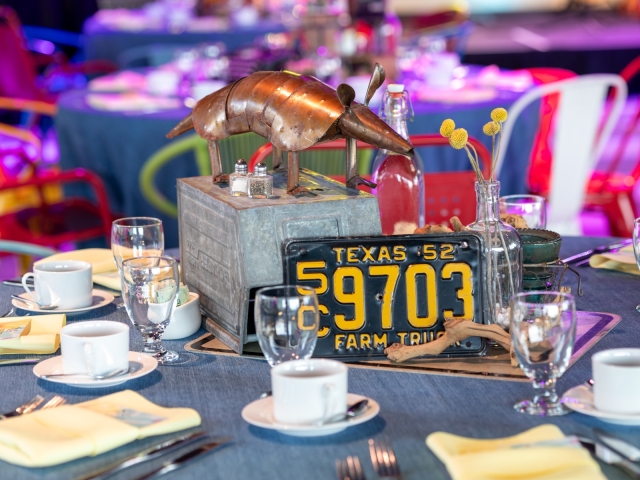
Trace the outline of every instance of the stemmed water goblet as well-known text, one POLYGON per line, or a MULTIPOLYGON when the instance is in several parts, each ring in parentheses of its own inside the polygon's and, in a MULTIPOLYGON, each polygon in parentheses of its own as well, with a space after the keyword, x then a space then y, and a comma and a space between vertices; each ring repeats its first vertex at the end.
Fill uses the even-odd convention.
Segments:
POLYGON ((176 352, 165 350, 161 342, 164 331, 172 318, 175 307, 175 301, 179 288, 179 280, 177 263, 175 259, 166 256, 146 257, 131 258, 123 261, 120 273, 122 282, 122 292, 125 306, 130 319, 135 328, 141 333, 144 341, 143 353, 154 356, 159 363, 174 363, 180 358, 176 352))
POLYGON ((511 320, 510 329, 512 345, 519 363, 527 377, 532 380, 535 394, 533 400, 525 400, 514 405, 515 410, 532 415, 551 416, 563 415, 570 412, 562 403, 555 390, 557 380, 567 368, 573 351, 576 332, 576 311, 574 298, 569 294, 557 292, 533 291, 514 295, 511 304, 511 320))
POLYGON ((319 324, 318 300, 315 292, 312 288, 300 286, 284 286, 266 287, 257 291, 255 298, 255 323, 259 344, 269 364, 273 366, 286 361, 310 358, 315 347, 319 324))

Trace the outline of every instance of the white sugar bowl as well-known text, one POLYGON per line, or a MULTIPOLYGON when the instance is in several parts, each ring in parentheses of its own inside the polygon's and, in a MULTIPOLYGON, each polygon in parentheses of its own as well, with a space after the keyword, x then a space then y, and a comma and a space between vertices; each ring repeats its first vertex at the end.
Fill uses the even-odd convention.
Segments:
POLYGON ((172 320, 167 327, 162 338, 164 340, 175 340, 185 338, 191 336, 200 329, 202 321, 199 306, 199 295, 193 292, 189 292, 189 301, 175 308, 172 320))

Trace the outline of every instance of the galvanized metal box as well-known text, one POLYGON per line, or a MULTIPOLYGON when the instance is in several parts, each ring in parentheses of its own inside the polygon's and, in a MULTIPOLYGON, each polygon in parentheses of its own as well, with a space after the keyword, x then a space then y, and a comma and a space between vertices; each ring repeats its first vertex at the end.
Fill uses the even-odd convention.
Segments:
POLYGON ((255 199, 231 196, 227 185, 213 185, 210 177, 195 177, 177 180, 182 279, 191 290, 200 294, 200 304, 207 317, 206 328, 236 352, 241 353, 245 344, 257 340, 252 323, 253 315, 253 296, 259 287, 283 284, 283 265, 282 256, 284 241, 291 239, 346 236, 367 236, 382 235, 377 199, 372 195, 346 187, 342 184, 309 170, 301 169, 300 184, 310 189, 314 194, 297 197, 286 194, 286 172, 274 172, 274 197, 270 199, 255 199))

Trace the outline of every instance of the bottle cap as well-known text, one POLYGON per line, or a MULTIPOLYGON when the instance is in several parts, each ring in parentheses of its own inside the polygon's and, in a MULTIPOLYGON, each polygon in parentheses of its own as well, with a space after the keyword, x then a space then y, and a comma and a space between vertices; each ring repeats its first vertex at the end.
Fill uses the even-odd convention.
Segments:
POLYGON ((406 87, 402 84, 389 84, 387 88, 389 93, 400 93, 404 92, 405 88, 406 87))
POLYGON ((242 174, 247 174, 248 172, 248 166, 245 160, 243 159, 239 159, 236 163, 234 169, 235 173, 242 174))
POLYGON ((267 166, 264 162, 260 162, 255 166, 254 171, 254 175, 260 176, 264 176, 267 175, 267 166))

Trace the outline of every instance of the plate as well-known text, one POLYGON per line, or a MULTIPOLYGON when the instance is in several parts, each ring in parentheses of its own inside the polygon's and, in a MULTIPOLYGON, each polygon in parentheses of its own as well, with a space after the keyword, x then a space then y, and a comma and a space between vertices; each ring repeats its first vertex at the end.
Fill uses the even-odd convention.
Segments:
MULTIPOLYGON (((113 295, 105 291, 97 289, 92 289, 92 305, 86 307, 74 309, 66 309, 42 310, 38 307, 20 301, 12 298, 12 305, 17 308, 34 313, 51 314, 63 313, 68 315, 84 313, 84 312, 103 307, 111 303, 114 299, 113 295)), ((28 293, 25 293, 18 295, 23 298, 31 299, 28 293)))
MULTIPOLYGON (((78 375, 77 377, 61 377, 45 378, 42 380, 83 388, 100 388, 109 387, 121 384, 127 381, 147 375, 156 369, 158 363, 155 358, 147 354, 139 352, 128 352, 130 372, 125 375, 101 380, 97 380, 78 375)), ((44 375, 63 373, 61 356, 57 356, 42 361, 33 367, 33 373, 40 378, 44 375)))
POLYGON ((287 435, 303 437, 312 437, 330 435, 340 432, 351 426, 357 425, 363 423, 372 419, 379 413, 380 407, 376 401, 367 397, 351 393, 347 395, 347 401, 350 405, 365 399, 369 401, 367 410, 357 417, 342 421, 320 426, 312 425, 289 425, 276 422, 273 416, 273 397, 269 396, 263 399, 256 400, 243 408, 242 412, 242 416, 244 420, 251 424, 262 428, 274 430, 287 435))
POLYGON ((633 415, 612 413, 600 411, 595 408, 593 401, 593 393, 591 388, 584 385, 579 385, 568 390, 563 396, 563 404, 574 411, 590 416, 595 417, 605 422, 619 425, 636 426, 640 426, 640 414, 633 415))

